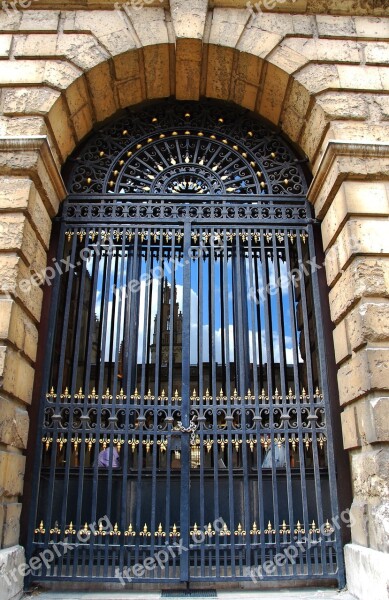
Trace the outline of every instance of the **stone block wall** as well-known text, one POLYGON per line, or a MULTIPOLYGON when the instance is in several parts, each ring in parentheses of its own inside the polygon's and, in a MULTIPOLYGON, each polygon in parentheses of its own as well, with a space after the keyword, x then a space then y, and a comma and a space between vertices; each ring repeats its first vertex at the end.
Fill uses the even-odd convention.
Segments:
MULTIPOLYGON (((329 206, 317 211, 322 221, 323 242, 326 253, 326 267, 331 315, 335 326, 333 334, 336 360, 338 367, 339 400, 343 411, 341 416, 344 448, 350 452, 353 492, 352 515, 353 519, 352 538, 354 543, 386 553, 389 551, 389 448, 387 443, 389 438, 389 333, 388 329, 389 291, 388 233, 389 229, 389 183, 379 179, 387 161, 388 146, 361 145, 352 152, 353 162, 358 153, 372 164, 370 181, 361 180, 359 170, 348 173, 346 180, 340 184, 329 206)), ((333 152, 341 144, 331 143, 322 163, 333 152)), ((315 181, 311 191, 315 191, 315 181)))
POLYGON ((51 220, 59 207, 59 197, 63 197, 64 189, 45 137, 0 138, 0 153, 2 165, 0 182, 0 404, 0 547, 0 597, 6 599, 20 596, 23 579, 16 569, 24 561, 24 553, 19 545, 20 535, 20 522, 29 425, 28 411, 31 406, 38 338, 38 331, 43 293, 40 285, 34 283, 40 282, 38 276, 46 266, 46 258, 51 230, 51 220), (50 180, 50 167, 55 169, 54 174, 56 191, 48 184, 50 180), (55 209, 50 201, 55 199, 55 209), (11 572, 10 577, 1 578, 11 572))
POLYGON ((140 7, 129 1, 117 10, 110 0, 102 6, 91 1, 76 10, 70 2, 40 1, 25 9, 19 3, 0 12, 0 509, 0 570, 12 560, 9 553, 19 542, 19 519, 31 402, 40 402, 32 393, 43 292, 38 279, 45 267, 52 221, 66 193, 59 171, 64 160, 94 126, 130 105, 172 95, 179 99, 220 98, 251 109, 283 130, 308 156, 314 177, 309 196, 321 221, 338 376, 344 448, 350 452, 353 489, 353 547, 388 552, 389 514, 388 468, 389 336, 389 10, 382 1, 303 0, 280 2, 266 12, 246 7, 244 0, 170 0, 146 2, 140 7))

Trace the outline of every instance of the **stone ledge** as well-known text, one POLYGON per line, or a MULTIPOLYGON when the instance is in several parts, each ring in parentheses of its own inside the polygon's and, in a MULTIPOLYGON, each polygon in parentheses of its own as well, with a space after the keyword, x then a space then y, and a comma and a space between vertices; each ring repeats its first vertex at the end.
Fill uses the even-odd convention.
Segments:
MULTIPOLYGON (((271 0, 266 6, 264 2, 260 2, 261 11, 266 12, 300 14, 313 14, 346 15, 358 15, 387 16, 387 8, 383 5, 374 6, 374 4, 365 0, 346 0, 340 3, 339 0, 299 0, 285 0, 279 3, 275 0, 271 0)), ((248 0, 209 0, 210 8, 215 7, 245 7, 248 0)), ((253 0, 252 3, 254 6, 257 0, 253 0)))
MULTIPOLYGON (((345 16, 346 15, 361 15, 368 16, 383 17, 387 16, 387 9, 383 4, 375 6, 373 2, 368 2, 365 0, 345 0, 341 3, 337 0, 293 0, 284 0, 282 3, 275 0, 269 0, 267 4, 256 0, 252 0, 252 6, 257 3, 261 6, 261 12, 268 13, 305 14, 324 14, 345 16)), ((65 2, 58 0, 52 0, 48 3, 47 0, 37 0, 30 6, 29 10, 41 10, 56 9, 65 10, 80 9, 80 7, 85 10, 114 8, 115 4, 115 0, 83 0, 77 3, 73 0, 66 0, 65 2)), ((246 8, 247 0, 209 0, 208 5, 209 9, 216 8, 232 8, 239 9, 246 8)), ((167 10, 169 9, 169 0, 147 0, 142 9, 161 7, 167 10)))
POLYGON ((25 561, 24 549, 20 546, 15 546, 0 551, 0 596, 1 600, 18 600, 22 597, 23 591, 23 577, 18 572, 18 567, 24 563, 25 561))
POLYGON ((376 180, 385 181, 389 180, 389 142, 372 143, 351 141, 341 141, 329 139, 308 192, 308 198, 315 208, 317 218, 323 219, 333 199, 339 190, 342 183, 346 180, 376 180))
POLYGON ((348 590, 360 600, 387 600, 389 589, 389 555, 378 551, 354 544, 347 544, 345 547, 345 558, 348 590))
POLYGON ((11 175, 29 175, 46 201, 48 211, 53 217, 57 213, 60 201, 64 199, 67 193, 65 186, 48 142, 47 136, 43 135, 32 135, 30 136, 10 136, 0 137, 0 174, 11 175))

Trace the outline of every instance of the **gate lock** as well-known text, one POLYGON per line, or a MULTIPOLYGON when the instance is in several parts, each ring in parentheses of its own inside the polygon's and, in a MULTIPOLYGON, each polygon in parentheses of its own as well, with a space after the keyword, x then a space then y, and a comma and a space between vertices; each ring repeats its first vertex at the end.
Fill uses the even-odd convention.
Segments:
POLYGON ((195 431, 197 430, 198 426, 198 425, 194 419, 190 421, 189 425, 190 426, 186 427, 183 426, 181 421, 177 421, 177 427, 180 432, 185 433, 191 433, 190 442, 191 446, 196 444, 195 431))

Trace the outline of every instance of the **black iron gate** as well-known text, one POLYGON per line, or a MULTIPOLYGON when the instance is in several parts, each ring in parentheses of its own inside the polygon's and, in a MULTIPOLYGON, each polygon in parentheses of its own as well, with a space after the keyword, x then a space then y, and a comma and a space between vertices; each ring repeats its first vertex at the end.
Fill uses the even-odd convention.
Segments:
POLYGON ((30 557, 51 550, 50 560, 37 562, 31 578, 135 582, 170 582, 287 579, 343 579, 340 533, 332 522, 337 515, 336 478, 328 414, 329 402, 320 305, 314 243, 315 222, 305 194, 305 181, 300 164, 283 140, 249 115, 213 104, 167 104, 129 115, 95 135, 78 156, 69 176, 71 194, 62 208, 53 294, 41 404, 39 448, 35 465, 36 500, 31 507, 30 557))

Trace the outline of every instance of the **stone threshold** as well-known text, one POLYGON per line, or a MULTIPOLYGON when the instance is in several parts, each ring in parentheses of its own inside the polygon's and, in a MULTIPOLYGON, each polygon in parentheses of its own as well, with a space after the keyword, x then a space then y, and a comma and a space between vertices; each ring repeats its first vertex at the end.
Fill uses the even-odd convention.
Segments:
MULTIPOLYGON (((229 590, 229 591, 217 590, 217 600, 355 600, 355 596, 346 591, 331 590, 325 589, 315 588, 305 589, 292 589, 255 591, 253 590, 229 590)), ((116 593, 102 592, 35 592, 31 594, 25 594, 21 600, 161 600, 161 596, 160 592, 143 592, 133 591, 131 592, 116 593)), ((190 597, 187 596, 181 596, 182 599, 190 597)), ((176 595, 174 600, 179 600, 176 595)), ((199 595, 196 600, 200 600, 199 595)))

